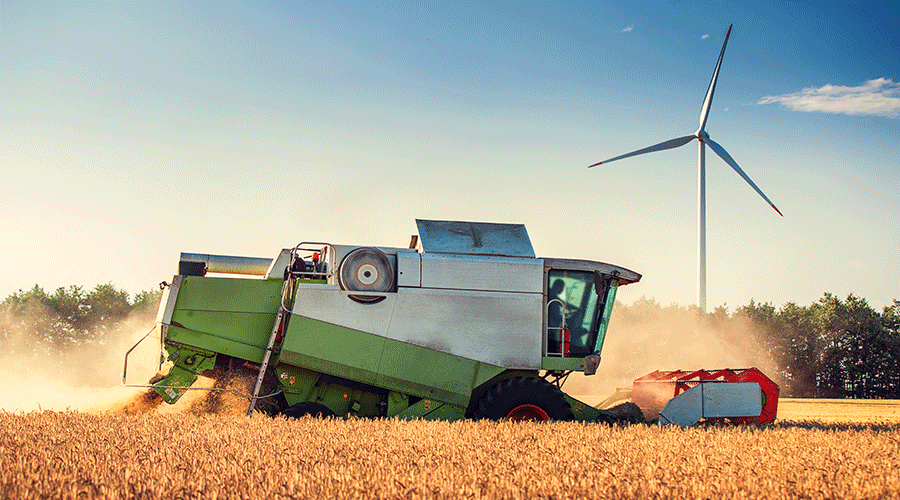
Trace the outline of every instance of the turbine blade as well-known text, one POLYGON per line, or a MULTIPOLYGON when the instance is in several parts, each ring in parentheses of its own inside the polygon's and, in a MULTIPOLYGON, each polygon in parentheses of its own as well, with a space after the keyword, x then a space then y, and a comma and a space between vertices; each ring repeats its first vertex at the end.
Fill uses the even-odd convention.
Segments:
POLYGON ((737 164, 734 160, 721 145, 706 137, 705 143, 709 145, 712 150, 728 164, 774 209, 777 213, 783 217, 783 215, 780 211, 769 199, 755 184, 737 164))
POLYGON ((712 78, 705 98, 701 112, 699 130, 704 130, 712 102, 716 84, 723 58, 725 50, 733 24, 729 26, 712 78))
POLYGON ((589 168, 614 161, 642 154, 675 148, 686 144, 697 137, 695 135, 691 135, 670 140, 639 150, 596 163, 587 167, 589 168))

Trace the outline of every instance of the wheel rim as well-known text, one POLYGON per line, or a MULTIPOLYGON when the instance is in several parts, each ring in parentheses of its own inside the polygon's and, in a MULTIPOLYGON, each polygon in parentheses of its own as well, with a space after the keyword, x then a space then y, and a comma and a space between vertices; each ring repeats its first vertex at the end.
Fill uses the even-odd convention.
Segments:
POLYGON ((541 408, 535 405, 527 404, 523 404, 514 408, 507 414, 506 419, 514 421, 545 421, 550 420, 549 414, 541 408))

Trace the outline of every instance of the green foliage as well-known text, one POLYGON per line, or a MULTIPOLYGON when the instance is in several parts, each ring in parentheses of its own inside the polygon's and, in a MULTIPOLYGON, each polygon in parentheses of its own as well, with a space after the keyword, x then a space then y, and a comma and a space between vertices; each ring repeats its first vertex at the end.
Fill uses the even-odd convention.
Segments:
MULTIPOLYGON (((784 395, 798 397, 900 398, 900 301, 896 300, 879 314, 866 301, 851 294, 844 300, 826 292, 819 301, 808 306, 799 306, 791 301, 777 310, 771 303, 757 303, 751 299, 750 304, 737 308, 732 315, 722 306, 705 315, 693 309, 698 316, 698 324, 707 327, 726 345, 738 345, 760 363, 773 362, 775 373, 766 373, 778 382, 784 395)), ((624 322, 655 322, 659 324, 673 323, 675 319, 681 320, 688 310, 674 306, 664 308, 654 301, 643 298, 630 306, 619 306, 624 322)))
POLYGON ((20 351, 27 346, 33 351, 39 349, 49 352, 64 352, 76 346, 104 342, 111 331, 127 318, 137 316, 143 318, 152 317, 162 292, 141 292, 132 300, 127 292, 117 289, 111 284, 102 284, 87 292, 80 286, 61 287, 49 294, 36 285, 27 291, 20 290, 0 302, 0 342, 6 351, 18 349, 20 351))

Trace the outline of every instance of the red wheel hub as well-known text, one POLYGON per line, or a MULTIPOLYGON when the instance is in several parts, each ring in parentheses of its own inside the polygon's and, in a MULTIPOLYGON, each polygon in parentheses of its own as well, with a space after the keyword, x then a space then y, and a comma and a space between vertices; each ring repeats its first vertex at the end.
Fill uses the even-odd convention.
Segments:
POLYGON ((514 408, 507 414, 506 419, 516 421, 545 421, 550 420, 549 414, 541 408, 535 405, 527 404, 523 404, 514 408))

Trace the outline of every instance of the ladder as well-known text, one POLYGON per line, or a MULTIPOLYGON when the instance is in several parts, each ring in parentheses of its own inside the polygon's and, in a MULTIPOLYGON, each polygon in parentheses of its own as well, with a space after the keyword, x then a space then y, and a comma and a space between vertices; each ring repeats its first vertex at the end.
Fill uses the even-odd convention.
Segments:
POLYGON ((261 365, 247 413, 247 416, 251 416, 255 407, 259 395, 266 371, 272 355, 275 343, 280 339, 280 335, 283 331, 283 326, 290 313, 284 306, 282 301, 279 309, 261 365))

